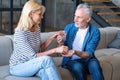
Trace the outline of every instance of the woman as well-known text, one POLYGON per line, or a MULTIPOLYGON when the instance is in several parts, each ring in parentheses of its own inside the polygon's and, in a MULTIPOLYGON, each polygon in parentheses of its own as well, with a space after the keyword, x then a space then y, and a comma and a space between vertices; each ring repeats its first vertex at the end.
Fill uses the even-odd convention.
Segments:
POLYGON ((23 8, 19 22, 17 28, 15 29, 14 38, 13 45, 14 43, 14 50, 9 61, 10 63, 10 72, 12 75, 19 76, 25 76, 23 77, 36 75, 41 78, 43 79, 41 80, 61 80, 61 78, 57 70, 52 58, 47 55, 53 54, 57 52, 58 53, 62 53, 66 54, 68 50, 68 47, 64 46, 59 47, 46 51, 45 51, 46 49, 55 38, 60 34, 59 32, 50 37, 48 40, 41 44, 40 30, 39 25, 40 22, 43 17, 43 13, 45 12, 45 7, 38 3, 38 2, 32 0, 28 0, 30 1, 26 2, 23 8))

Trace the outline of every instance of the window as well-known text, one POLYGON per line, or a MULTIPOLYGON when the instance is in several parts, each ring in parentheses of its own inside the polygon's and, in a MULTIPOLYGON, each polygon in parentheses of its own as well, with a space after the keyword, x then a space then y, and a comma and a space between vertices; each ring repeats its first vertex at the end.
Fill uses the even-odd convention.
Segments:
MULTIPOLYGON (((47 32, 52 31, 60 30, 64 29, 64 28, 67 24, 72 22, 73 20, 73 12, 74 14, 73 1, 71 0, 51 0, 53 1, 49 0, 37 0, 37 1, 42 3, 46 7, 46 11, 43 19, 41 23, 41 30, 42 32, 47 31, 47 32)), ((18 20, 19 20, 22 8, 26 1, 29 1, 27 0, 0 0, 0 33, 11 34, 15 33, 14 32, 14 28, 17 26, 18 20)))
POLYGON ((13 34, 14 32, 14 28, 15 28, 17 24, 19 19, 20 13, 24 4, 27 0, 0 0, 0 32, 7 34, 13 34))

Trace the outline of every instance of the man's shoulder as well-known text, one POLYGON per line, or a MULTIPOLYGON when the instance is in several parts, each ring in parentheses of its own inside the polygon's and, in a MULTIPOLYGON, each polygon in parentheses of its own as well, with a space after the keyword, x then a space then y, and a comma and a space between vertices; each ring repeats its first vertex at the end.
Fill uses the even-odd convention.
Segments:
POLYGON ((69 23, 71 24, 67 24, 65 28, 67 29, 71 29, 76 28, 74 23, 69 23))
POLYGON ((95 25, 90 23, 89 26, 91 30, 99 30, 99 28, 95 25))
POLYGON ((74 23, 70 23, 66 25, 66 27, 69 26, 75 26, 75 24, 74 23))

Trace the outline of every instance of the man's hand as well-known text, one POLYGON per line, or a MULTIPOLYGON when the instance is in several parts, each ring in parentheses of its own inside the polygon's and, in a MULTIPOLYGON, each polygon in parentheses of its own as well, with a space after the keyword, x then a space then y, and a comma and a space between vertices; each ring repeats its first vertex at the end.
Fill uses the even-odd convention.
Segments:
POLYGON ((59 46, 64 44, 64 41, 66 37, 66 33, 64 31, 60 31, 58 32, 59 34, 57 37, 57 41, 59 45, 59 46))

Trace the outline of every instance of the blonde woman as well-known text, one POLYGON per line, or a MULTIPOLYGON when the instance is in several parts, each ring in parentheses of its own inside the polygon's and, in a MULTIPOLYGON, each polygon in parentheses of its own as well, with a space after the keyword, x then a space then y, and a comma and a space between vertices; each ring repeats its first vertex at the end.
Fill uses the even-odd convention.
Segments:
POLYGON ((25 76, 23 77, 37 75, 39 77, 43 80, 61 80, 61 78, 57 70, 52 58, 49 56, 47 55, 53 54, 57 52, 66 54, 68 50, 68 47, 64 46, 59 47, 46 51, 45 50, 56 37, 60 34, 59 32, 50 37, 48 40, 43 43, 41 43, 40 31, 39 24, 42 18, 43 18, 43 14, 45 11, 45 7, 37 2, 33 0, 28 0, 30 1, 26 2, 23 8, 19 22, 17 28, 15 30, 13 43, 14 47, 14 50, 9 61, 10 63, 10 71, 11 75, 18 76, 25 76))

